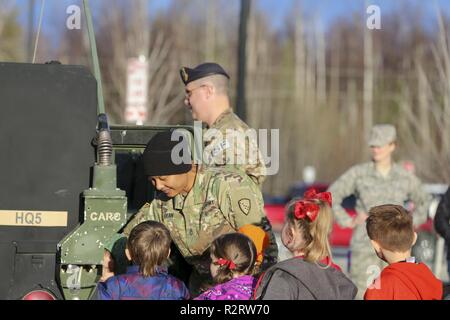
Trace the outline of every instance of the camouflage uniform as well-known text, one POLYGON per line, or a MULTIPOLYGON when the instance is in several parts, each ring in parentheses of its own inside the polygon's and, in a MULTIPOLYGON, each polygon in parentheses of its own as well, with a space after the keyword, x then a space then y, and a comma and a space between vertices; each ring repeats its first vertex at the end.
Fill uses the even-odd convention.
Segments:
POLYGON ((266 176, 266 168, 261 154, 257 145, 257 140, 245 137, 245 143, 237 143, 233 137, 227 136, 227 130, 234 130, 238 134, 243 134, 250 129, 230 108, 220 115, 216 121, 203 133, 203 140, 205 144, 204 153, 206 156, 206 163, 210 166, 220 166, 227 165, 227 167, 233 167, 243 171, 258 185, 261 186, 266 176), (214 135, 218 130, 222 135, 221 139, 214 135), (254 161, 249 156, 249 150, 252 150, 254 161), (244 163, 240 163, 236 160, 241 157, 244 163), (229 155, 227 155, 227 149, 234 148, 232 153, 228 150, 229 155))
POLYGON ((190 277, 190 289, 194 296, 199 293, 198 289, 205 289, 210 283, 210 257, 208 249, 212 241, 218 236, 225 233, 236 232, 242 225, 253 224, 261 227, 270 234, 270 246, 266 249, 263 267, 267 268, 277 262, 278 252, 277 246, 270 223, 266 217, 264 212, 261 192, 256 185, 244 174, 237 171, 233 172, 227 171, 221 168, 198 167, 196 179, 192 189, 186 196, 180 195, 168 200, 155 199, 151 204, 145 204, 126 226, 124 232, 127 236, 134 226, 144 221, 152 220, 164 223, 170 231, 173 241, 185 259, 193 268, 198 277, 190 277))
MULTIPOLYGON (((328 188, 333 197, 333 209, 336 220, 342 227, 350 227, 352 219, 341 205, 343 199, 348 196, 355 195, 357 199, 356 206, 357 213, 368 213, 369 209, 375 206, 386 204, 393 204, 405 206, 407 201, 411 201, 415 204, 414 217, 414 225, 418 226, 426 221, 428 208, 432 197, 423 191, 420 180, 414 175, 395 163, 386 177, 382 176, 375 168, 375 163, 371 162, 352 167, 328 188)), ((381 271, 386 265, 376 255, 368 237, 365 223, 354 227, 351 242, 352 261, 350 273, 351 278, 358 287, 358 298, 362 298, 366 290, 368 279, 373 280, 376 267, 381 271)))

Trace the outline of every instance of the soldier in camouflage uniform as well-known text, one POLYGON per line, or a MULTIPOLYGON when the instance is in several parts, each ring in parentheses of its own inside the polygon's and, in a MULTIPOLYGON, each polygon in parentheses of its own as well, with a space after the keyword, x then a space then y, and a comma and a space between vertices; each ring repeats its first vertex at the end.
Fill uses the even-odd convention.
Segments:
POLYGON ((176 166, 171 159, 171 151, 178 142, 171 141, 171 132, 163 132, 155 136, 148 144, 143 156, 145 172, 156 188, 160 192, 151 204, 145 204, 140 210, 129 222, 124 230, 124 234, 128 235, 134 226, 143 221, 152 220, 164 223, 169 230, 175 244, 188 264, 194 267, 190 279, 190 289, 193 297, 211 284, 209 246, 214 239, 223 233, 236 232, 242 225, 253 224, 262 228, 270 235, 270 246, 265 252, 263 268, 267 268, 277 262, 278 250, 270 223, 264 213, 262 194, 257 185, 246 175, 239 171, 226 171, 222 168, 213 168, 181 163, 176 166))
POLYGON ((186 97, 184 102, 192 112, 193 118, 206 124, 203 136, 205 147, 203 154, 203 161, 210 166, 224 166, 236 168, 244 172, 257 184, 261 187, 267 172, 261 152, 258 148, 256 131, 253 131, 254 135, 246 134, 250 128, 232 110, 228 94, 229 82, 229 76, 221 66, 215 63, 204 63, 193 69, 184 67, 179 71, 185 86, 186 97))
POLYGON ((385 204, 392 204, 405 206, 408 201, 412 201, 415 207, 414 214, 414 225, 418 226, 425 222, 431 198, 423 189, 420 181, 414 174, 407 171, 399 165, 392 162, 392 154, 395 149, 396 135, 395 127, 388 125, 377 125, 372 128, 369 141, 372 157, 372 162, 357 165, 351 168, 330 186, 329 190, 332 194, 334 202, 333 209, 336 220, 341 226, 353 228, 351 243, 351 265, 350 276, 358 288, 357 299, 362 299, 367 288, 386 265, 376 255, 370 244, 365 225, 367 214, 372 207, 385 204), (357 215, 353 220, 341 205, 343 199, 351 195, 356 195, 356 209, 357 215))

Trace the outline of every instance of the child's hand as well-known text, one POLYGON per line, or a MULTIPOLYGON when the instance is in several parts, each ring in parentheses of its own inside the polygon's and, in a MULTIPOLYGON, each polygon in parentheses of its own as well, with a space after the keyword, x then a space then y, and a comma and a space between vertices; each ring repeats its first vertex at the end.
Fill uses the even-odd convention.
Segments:
POLYGON ((363 212, 362 213, 358 213, 357 216, 355 216, 350 226, 352 229, 359 225, 364 224, 368 217, 368 214, 363 212))
POLYGON ((114 276, 114 260, 111 254, 108 250, 105 249, 104 252, 102 268, 102 276, 100 279, 101 283, 107 281, 110 277, 114 276))

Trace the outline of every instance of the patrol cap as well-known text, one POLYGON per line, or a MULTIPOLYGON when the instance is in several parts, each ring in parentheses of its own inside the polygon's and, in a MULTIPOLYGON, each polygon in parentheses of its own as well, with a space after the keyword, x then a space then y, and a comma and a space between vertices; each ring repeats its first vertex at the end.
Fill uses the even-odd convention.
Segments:
POLYGON ((370 147, 381 147, 393 142, 396 140, 396 130, 394 126, 393 125, 385 124, 378 124, 380 125, 375 125, 371 130, 369 140, 368 142, 370 147))
MULTIPOLYGON (((172 131, 164 131, 155 135, 148 143, 143 154, 144 173, 148 176, 161 176, 182 174, 190 171, 192 167, 192 163, 184 163, 176 164, 172 158, 172 152, 173 148, 183 141, 172 141, 172 131)), ((180 152, 175 153, 181 157, 183 157, 184 150, 188 150, 190 148, 181 148, 180 152)))
POLYGON ((180 75, 183 82, 186 85, 191 82, 208 76, 219 74, 224 76, 230 79, 229 75, 226 72, 219 64, 215 63, 204 63, 199 65, 192 69, 193 68, 184 67, 180 69, 180 75))

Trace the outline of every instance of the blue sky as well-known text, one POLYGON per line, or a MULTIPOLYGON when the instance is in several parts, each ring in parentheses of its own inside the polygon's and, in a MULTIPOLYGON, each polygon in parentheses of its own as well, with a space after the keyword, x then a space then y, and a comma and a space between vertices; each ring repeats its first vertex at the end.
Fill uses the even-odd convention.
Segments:
MULTIPOLYGON (((316 16, 323 24, 328 25, 333 22, 336 18, 348 16, 355 12, 365 13, 366 4, 366 0, 254 0, 254 3, 272 14, 274 24, 277 28, 283 25, 283 18, 293 7, 295 3, 300 3, 305 14, 309 16, 316 16)), ((383 13, 388 13, 397 9, 402 9, 406 6, 413 7, 419 7, 424 14, 434 20, 436 9, 438 7, 449 16, 450 12, 450 0, 368 0, 367 3, 376 5, 380 7, 381 17, 383 16, 383 13)))
MULTIPOLYGON (((284 24, 284 18, 292 9, 296 3, 300 3, 305 15, 315 17, 326 26, 333 22, 337 17, 346 16, 360 11, 363 15, 365 11, 365 0, 252 0, 252 5, 257 6, 269 14, 271 18, 272 23, 275 28, 282 28, 284 24)), ((380 7, 382 15, 396 9, 401 9, 407 6, 413 7, 418 6, 426 16, 430 17, 429 21, 434 21, 436 6, 440 7, 446 14, 450 16, 450 0, 368 0, 368 4, 374 4, 380 7)), ((81 5, 82 0, 46 0, 45 12, 43 25, 44 31, 51 33, 54 26, 48 21, 56 16, 58 12, 65 16, 65 9, 71 4, 81 5)), ((150 0, 151 12, 156 12, 167 9, 173 0, 150 0)), ((20 10, 20 21, 26 26, 28 7, 28 0, 15 0, 20 10)), ((41 0, 35 0, 36 4, 35 13, 35 23, 37 26, 38 15, 40 10, 41 0)), ((95 0, 91 0, 91 4, 95 9, 95 0)), ((240 0, 230 0, 238 4, 240 0)))

